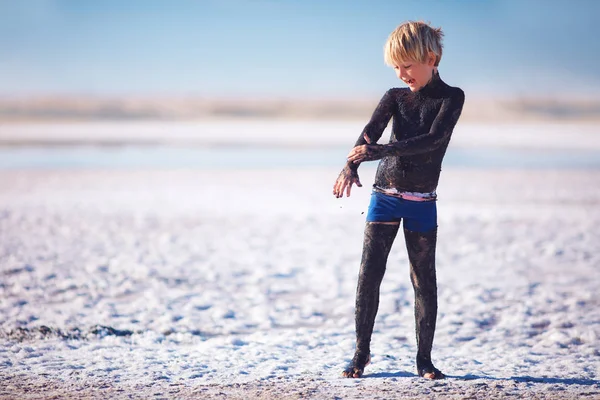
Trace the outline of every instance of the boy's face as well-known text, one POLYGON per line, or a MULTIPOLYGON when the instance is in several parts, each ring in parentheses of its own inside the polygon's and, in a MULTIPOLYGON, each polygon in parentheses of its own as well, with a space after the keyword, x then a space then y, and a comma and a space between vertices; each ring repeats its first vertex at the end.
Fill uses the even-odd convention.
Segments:
POLYGON ((431 80, 434 69, 435 58, 430 56, 426 62, 412 61, 414 60, 401 62, 394 66, 394 69, 398 78, 408 85, 410 90, 414 92, 419 90, 431 80))

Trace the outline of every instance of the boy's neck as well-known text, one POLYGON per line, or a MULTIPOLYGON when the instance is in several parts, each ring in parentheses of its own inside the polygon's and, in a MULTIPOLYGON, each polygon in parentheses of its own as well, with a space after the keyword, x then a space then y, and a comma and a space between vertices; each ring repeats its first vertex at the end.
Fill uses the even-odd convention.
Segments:
POLYGON ((439 78, 439 74, 438 69, 437 67, 434 67, 432 71, 432 74, 430 79, 425 86, 426 86, 436 79, 437 78, 439 78))
POLYGON ((429 87, 431 87, 434 82, 438 80, 440 80, 439 73, 437 67, 436 67, 432 70, 432 74, 431 77, 428 82, 424 85, 418 90, 414 93, 425 93, 429 87))

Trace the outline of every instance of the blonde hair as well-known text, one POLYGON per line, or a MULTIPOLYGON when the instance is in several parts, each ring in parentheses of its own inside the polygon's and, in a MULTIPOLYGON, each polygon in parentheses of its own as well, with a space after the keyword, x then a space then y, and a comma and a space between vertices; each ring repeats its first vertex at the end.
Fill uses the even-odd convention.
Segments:
POLYGON ((434 53, 436 57, 434 65, 438 66, 442 56, 442 38, 444 34, 440 28, 434 28, 422 21, 407 21, 396 28, 389 36, 384 47, 384 55, 385 63, 390 66, 395 66, 407 61, 415 61, 425 63, 430 52, 434 53))

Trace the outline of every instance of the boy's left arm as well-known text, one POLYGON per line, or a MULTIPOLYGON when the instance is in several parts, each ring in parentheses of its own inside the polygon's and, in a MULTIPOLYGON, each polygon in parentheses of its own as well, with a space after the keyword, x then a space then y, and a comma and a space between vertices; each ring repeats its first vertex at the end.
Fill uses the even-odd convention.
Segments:
POLYGON ((365 145, 355 147, 348 156, 348 160, 352 162, 359 163, 365 161, 377 160, 390 155, 398 156, 419 154, 428 152, 442 145, 450 135, 460 116, 464 102, 464 92, 458 88, 456 94, 445 100, 428 133, 411 138, 383 145, 365 145))

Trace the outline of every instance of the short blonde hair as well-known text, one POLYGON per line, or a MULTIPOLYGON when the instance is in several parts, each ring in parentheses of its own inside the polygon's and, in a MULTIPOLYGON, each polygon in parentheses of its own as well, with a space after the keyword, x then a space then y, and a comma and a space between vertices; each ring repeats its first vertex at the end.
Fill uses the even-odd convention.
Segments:
POLYGON ((444 34, 440 28, 434 28, 422 21, 408 21, 398 26, 389 36, 384 47, 384 55, 385 63, 390 66, 399 65, 407 61, 426 62, 428 56, 430 52, 434 53, 436 57, 434 65, 438 66, 442 56, 442 38, 444 34))

